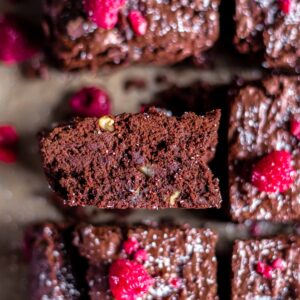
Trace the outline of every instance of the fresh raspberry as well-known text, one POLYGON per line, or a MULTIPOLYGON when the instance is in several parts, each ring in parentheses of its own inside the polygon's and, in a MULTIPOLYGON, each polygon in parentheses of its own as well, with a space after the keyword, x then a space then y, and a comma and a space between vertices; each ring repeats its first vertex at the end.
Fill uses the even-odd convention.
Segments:
POLYGON ((291 0, 277 0, 279 1, 278 5, 279 3, 279 9, 285 14, 289 14, 291 6, 291 0))
POLYGON ((125 250, 126 254, 130 255, 134 252, 138 250, 139 246, 139 245, 138 241, 134 238, 131 238, 127 240, 123 243, 123 249, 125 250))
POLYGON ((299 121, 296 119, 292 119, 290 123, 290 130, 291 134, 297 138, 299 141, 300 139, 300 121, 299 121))
POLYGON ((24 32, 22 28, 14 17, 10 16, 0 16, 0 45, 1 43, 0 52, 0 61, 2 61, 6 64, 11 64, 15 63, 22 62, 31 58, 38 53, 37 48, 30 43, 24 32))
POLYGON ((291 161, 292 161, 290 152, 285 151, 274 151, 264 157, 258 162, 253 167, 251 180, 253 185, 257 187, 260 191, 271 192, 269 193, 278 192, 283 192, 289 189, 295 178, 295 170, 293 169, 291 161))
POLYGON ((123 259, 119 259, 114 262, 111 266, 109 272, 109 279, 110 289, 115 300, 135 300, 139 297, 141 297, 147 293, 149 289, 153 284, 154 281, 152 277, 148 274, 143 265, 136 262, 123 259))
POLYGON ((0 127, 0 161, 1 161, 8 164, 13 163, 16 161, 17 157, 16 152, 16 148, 18 140, 18 135, 14 127, 13 127, 9 125, 3 125, 1 126, 0 127))
POLYGON ((95 23, 101 28, 108 30, 114 28, 118 21, 118 14, 120 10, 124 5, 126 0, 83 0, 83 4, 84 8, 90 19, 95 23))
POLYGON ((110 99, 108 95, 104 90, 94 87, 84 87, 73 95, 70 100, 69 104, 74 113, 80 116, 87 117, 99 117, 110 114, 111 110, 111 104, 110 99))
POLYGON ((272 263, 272 266, 273 268, 281 271, 285 269, 286 267, 286 263, 283 259, 279 258, 275 259, 272 263))
POLYGON ((129 12, 128 17, 132 28, 135 34, 139 36, 145 34, 147 30, 147 22, 145 18, 141 13, 140 11, 134 10, 129 12))
POLYGON ((145 262, 148 258, 148 253, 143 249, 139 249, 134 255, 134 260, 135 260, 140 263, 141 263, 145 262))
POLYGON ((268 279, 272 278, 272 276, 273 268, 265 263, 261 261, 259 261, 256 266, 256 272, 263 276, 264 278, 268 279))

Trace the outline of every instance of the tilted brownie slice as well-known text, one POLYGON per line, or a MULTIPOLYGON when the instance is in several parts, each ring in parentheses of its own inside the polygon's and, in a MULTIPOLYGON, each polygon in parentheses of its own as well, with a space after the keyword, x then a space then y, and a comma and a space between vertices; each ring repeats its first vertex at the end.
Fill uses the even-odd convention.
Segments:
POLYGON ((29 266, 30 295, 32 300, 51 299, 72 300, 81 299, 82 293, 82 289, 78 278, 75 273, 72 263, 72 251, 70 250, 71 236, 67 237, 68 229, 63 226, 56 225, 51 223, 46 223, 33 226, 26 231, 25 240, 26 252, 25 254, 30 263, 30 268, 29 266))
POLYGON ((152 108, 148 113, 132 114, 123 114, 116 116, 105 116, 99 119, 94 118, 76 119, 70 124, 62 125, 55 128, 41 137, 40 144, 43 166, 51 187, 66 200, 69 205, 90 205, 102 208, 144 208, 151 209, 177 207, 186 208, 199 208, 220 207, 221 201, 218 180, 214 178, 207 164, 207 160, 211 157, 212 146, 216 141, 220 112, 216 111, 209 113, 204 116, 198 116, 193 113, 186 113, 181 117, 171 117, 152 108))
POLYGON ((296 221, 300 219, 300 127, 300 107, 299 102, 300 82, 297 77, 272 76, 259 82, 248 83, 237 89, 231 107, 229 125, 229 180, 231 215, 234 220, 241 222, 251 219, 256 220, 285 221, 284 222, 296 221))
POLYGON ((300 66, 300 2, 297 0, 272 0, 268 1, 260 0, 236 0, 236 12, 235 16, 236 24, 236 32, 234 42, 238 50, 242 53, 262 53, 265 58, 264 66, 270 68, 296 68, 300 66))
POLYGON ((300 295, 300 238, 295 236, 288 237, 276 237, 269 239, 241 241, 236 241, 233 252, 232 267, 233 272, 232 285, 232 300, 265 299, 276 300, 274 299, 290 300, 299 299, 300 295))
POLYGON ((213 46, 219 35, 219 0, 181 1, 165 1, 119 0, 113 1, 101 0, 46 0, 44 7, 45 22, 44 27, 49 47, 52 55, 62 68, 66 70, 76 70, 85 68, 96 69, 108 66, 125 65, 136 63, 173 64, 189 57, 195 57, 200 59, 204 52, 213 46), (108 23, 103 24, 103 20, 108 23))

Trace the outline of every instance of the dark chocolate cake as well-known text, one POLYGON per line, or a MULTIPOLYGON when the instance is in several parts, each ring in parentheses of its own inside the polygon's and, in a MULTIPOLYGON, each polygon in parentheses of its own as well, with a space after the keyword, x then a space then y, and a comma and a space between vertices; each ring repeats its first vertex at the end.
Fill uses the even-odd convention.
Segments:
POLYGON ((145 208, 149 209, 168 208, 201 208, 220 207, 221 199, 218 184, 218 180, 214 178, 207 164, 217 140, 217 133, 220 115, 220 111, 214 111, 203 116, 198 116, 193 113, 186 113, 180 117, 169 116, 155 109, 150 109, 148 113, 130 114, 123 114, 116 116, 104 116, 99 119, 95 118, 77 119, 70 123, 59 126, 41 136, 40 143, 43 167, 52 188, 62 196, 69 205, 89 205, 101 208, 145 208))
POLYGON ((164 65, 176 63, 190 57, 194 57, 199 61, 203 53, 214 45, 219 35, 219 0, 179 1, 144 1, 138 0, 98 1, 98 7, 93 0, 45 0, 44 11, 45 18, 44 29, 50 52, 52 56, 61 68, 65 70, 76 70, 86 68, 93 69, 137 63, 147 63, 164 65), (97 13, 101 15, 105 10, 106 14, 102 19, 97 20, 97 13), (107 15, 113 17, 109 22, 102 24, 107 15), (106 6, 99 8, 100 4, 106 6))
POLYGON ((31 279, 33 290, 31 299, 98 299, 116 300, 129 299, 158 299, 180 299, 217 300, 217 293, 216 272, 217 264, 215 254, 215 249, 217 238, 216 234, 209 229, 197 229, 186 226, 178 227, 159 227, 138 226, 128 227, 80 225, 72 232, 69 228, 67 233, 57 225, 42 224, 35 227, 32 243, 31 279), (65 263, 66 257, 64 250, 67 246, 63 242, 62 235, 74 236, 72 249, 79 255, 70 265, 65 263), (84 289, 70 288, 66 281, 78 277, 79 273, 86 279, 84 289), (80 269, 76 266, 82 259, 88 267, 80 269), (64 276, 60 276, 63 271, 64 276), (49 282, 49 286, 44 283, 49 282))
POLYGON ((235 15, 236 25, 236 31, 234 41, 237 49, 242 53, 250 53, 258 55, 262 54, 264 57, 264 66, 268 68, 277 68, 290 69, 299 68, 300 64, 300 32, 299 28, 300 22, 300 4, 298 0, 236 0, 236 11, 235 15))
POLYGON ((273 76, 258 82, 249 82, 240 87, 236 88, 230 112, 229 129, 229 181, 231 214, 233 219, 240 222, 244 222, 248 220, 263 220, 288 222, 300 220, 300 164, 300 108, 299 104, 300 82, 297 77, 273 76))
POLYGON ((275 299, 294 300, 299 299, 300 295, 300 241, 299 237, 276 237, 269 239, 241 241, 237 241, 234 247, 232 265, 233 272, 232 285, 232 300, 265 299, 275 299))

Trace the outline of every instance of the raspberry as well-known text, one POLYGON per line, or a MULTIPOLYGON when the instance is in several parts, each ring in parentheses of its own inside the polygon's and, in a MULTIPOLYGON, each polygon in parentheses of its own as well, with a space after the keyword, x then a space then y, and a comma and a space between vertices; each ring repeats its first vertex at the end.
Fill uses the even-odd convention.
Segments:
POLYGON ((260 274, 265 278, 268 279, 272 278, 272 276, 273 268, 265 263, 261 261, 259 261, 256 266, 256 272, 260 274))
POLYGON ((87 117, 99 117, 110 114, 111 110, 111 106, 110 99, 106 92, 104 90, 94 87, 85 87, 80 90, 73 95, 70 100, 69 104, 74 113, 80 116, 87 117))
POLYGON ((126 253, 127 254, 129 255, 136 251, 139 247, 139 245, 138 241, 134 238, 129 238, 131 239, 126 240, 123 245, 123 247, 126 253))
POLYGON ((297 138, 299 141, 300 139, 300 121, 296 120, 297 119, 292 119, 290 123, 290 130, 291 134, 297 138))
POLYGON ((118 21, 118 14, 120 9, 124 6, 125 2, 125 0, 83 0, 83 4, 84 8, 90 19, 92 21, 97 24, 100 28, 106 29, 108 30, 114 28, 118 21))
POLYGON ((16 152, 16 148, 18 140, 18 136, 16 131, 15 128, 9 125, 3 125, 1 126, 0 127, 0 161, 1 161, 8 164, 13 163, 16 161, 17 157, 16 152))
POLYGON ((283 259, 279 258, 275 259, 272 263, 272 266, 273 268, 281 271, 285 269, 286 267, 286 263, 283 259))
POLYGON ((143 35, 146 33, 147 27, 147 22, 143 15, 139 11, 135 10, 129 12, 128 17, 131 24, 131 26, 133 30, 136 35, 143 35))
POLYGON ((291 6, 291 0, 278 0, 279 2, 279 9, 285 14, 289 14, 291 6))
POLYGON ((145 262, 148 258, 148 256, 147 252, 143 249, 139 249, 134 255, 134 260, 138 261, 137 262, 141 263, 145 262))
POLYGON ((181 284, 181 280, 178 278, 173 278, 170 280, 170 284, 173 288, 178 289, 180 288, 181 284))
POLYGON ((109 279, 110 289, 115 300, 135 300, 139 297, 141 297, 147 293, 154 281, 152 277, 148 274, 143 265, 136 262, 123 259, 119 259, 114 262, 111 266, 109 272, 109 279))
POLYGON ((24 32, 22 28, 18 23, 14 17, 10 16, 0 16, 0 45, 1 43, 0 52, 0 60, 7 64, 11 64, 19 62, 22 62, 31 58, 38 53, 36 47, 32 46, 26 37, 24 32))
POLYGON ((278 192, 283 192, 289 189, 295 178, 295 171, 292 166, 291 161, 291 154, 286 151, 274 151, 264 157, 258 162, 253 167, 251 180, 253 185, 257 187, 260 191, 271 192, 269 193, 278 192))

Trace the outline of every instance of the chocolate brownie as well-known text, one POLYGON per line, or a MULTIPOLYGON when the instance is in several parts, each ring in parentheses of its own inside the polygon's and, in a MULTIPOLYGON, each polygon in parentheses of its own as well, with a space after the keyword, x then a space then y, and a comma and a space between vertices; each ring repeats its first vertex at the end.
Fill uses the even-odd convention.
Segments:
POLYGON ((186 113, 180 117, 169 116, 153 108, 146 113, 132 114, 123 114, 116 116, 104 116, 99 119, 95 118, 77 119, 70 123, 59 126, 41 136, 40 145, 43 167, 52 188, 62 196, 70 206, 78 205, 82 206, 89 205, 101 208, 143 208, 152 209, 176 207, 185 208, 199 208, 220 207, 221 201, 218 180, 214 177, 207 164, 210 153, 217 139, 217 132, 220 115, 220 111, 214 111, 200 117, 193 113, 186 113))
POLYGON ((235 15, 236 25, 236 31, 234 41, 237 49, 242 53, 261 53, 264 57, 264 66, 268 68, 274 68, 293 69, 300 66, 300 4, 298 0, 236 0, 236 11, 235 15))
POLYGON ((291 236, 289 237, 275 237, 271 239, 240 241, 236 241, 233 252, 232 267, 233 272, 232 285, 232 300, 265 299, 272 299, 293 300, 300 299, 300 237, 291 236))
POLYGON ((45 20, 44 24, 45 34, 51 54, 60 67, 66 70, 76 70, 86 68, 95 70, 107 66, 127 65, 135 63, 147 63, 163 65, 176 63, 190 57, 200 58, 204 52, 213 46, 219 35, 219 16, 218 9, 220 0, 180 1, 175 0, 169 1, 145 1, 139 0, 115 1, 120 3, 118 21, 113 28, 104 29, 96 25, 90 17, 93 13, 86 10, 90 0, 85 4, 80 0, 46 0, 44 7, 45 20), (137 34, 130 21, 131 12, 137 12, 147 28, 137 34))
POLYGON ((71 257, 72 256, 66 235, 68 231, 64 226, 60 226, 50 223, 44 223, 46 224, 37 225, 30 227, 26 232, 25 238, 26 248, 26 256, 29 260, 30 264, 30 272, 29 276, 30 286, 30 294, 32 300, 48 299, 64 299, 72 300, 81 299, 82 293, 79 280, 75 274, 71 257))
POLYGON ((235 221, 243 222, 247 220, 264 220, 290 222, 300 220, 300 146, 299 142, 300 110, 299 102, 300 88, 300 82, 298 77, 272 76, 257 82, 248 82, 236 89, 234 95, 230 110, 229 131, 229 180, 231 215, 235 221))
POLYGON ((216 234, 209 229, 197 229, 186 226, 176 227, 151 227, 142 225, 127 227, 122 227, 110 225, 96 226, 81 224, 74 230, 69 227, 65 228, 59 225, 47 223, 36 225, 33 232, 30 269, 31 275, 32 299, 106 299, 110 300, 133 299, 189 299, 208 300, 217 299, 217 284, 216 280, 217 264, 215 253, 217 238, 216 234), (69 260, 68 251, 73 251, 77 255, 73 260, 69 260), (74 278, 81 278, 81 288, 79 288, 74 278), (73 241, 73 245, 65 242, 66 238, 73 241), (84 267, 79 267, 79 262, 85 262, 84 267))

